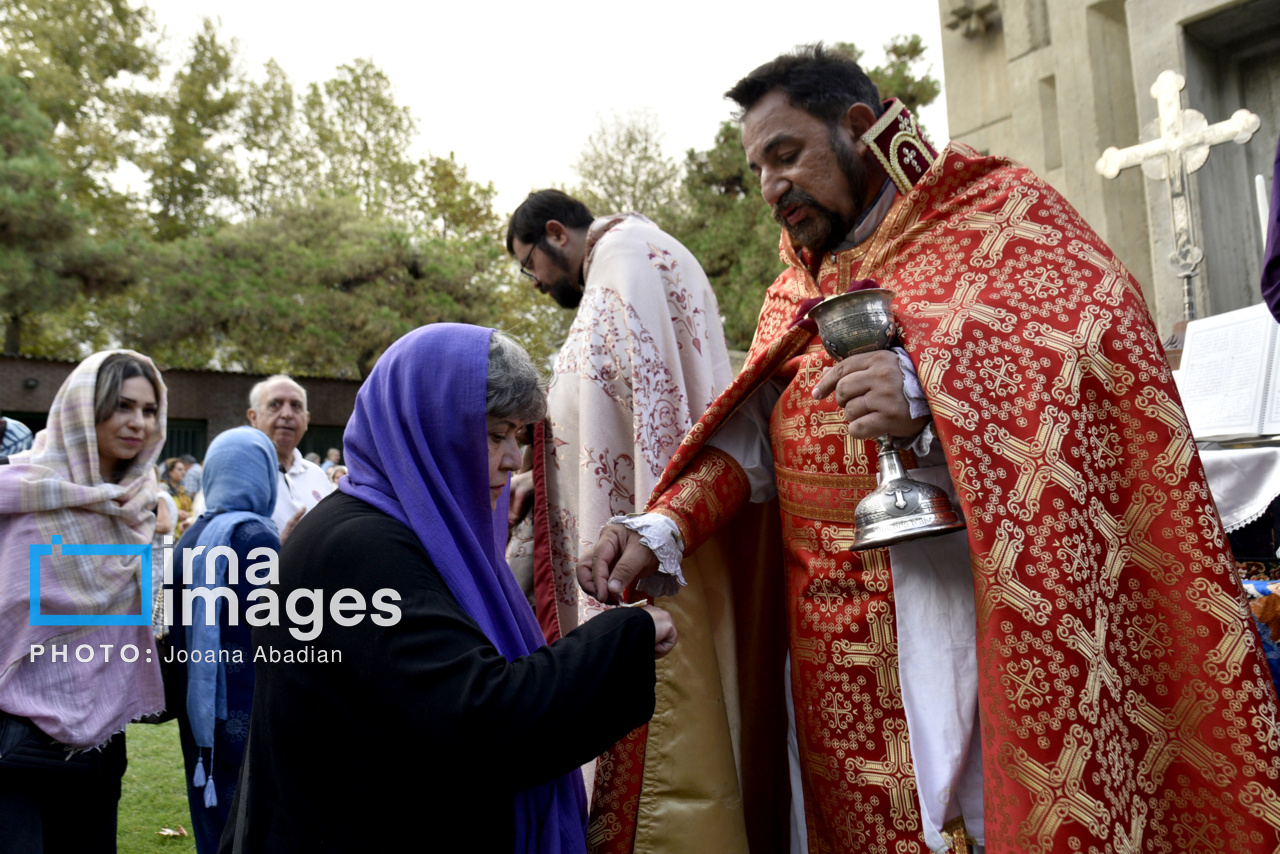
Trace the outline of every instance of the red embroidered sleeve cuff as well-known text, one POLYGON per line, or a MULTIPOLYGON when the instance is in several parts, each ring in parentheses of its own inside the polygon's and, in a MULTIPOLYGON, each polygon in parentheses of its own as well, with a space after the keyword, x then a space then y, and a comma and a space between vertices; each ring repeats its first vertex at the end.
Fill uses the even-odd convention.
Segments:
POLYGON ((705 446, 667 490, 649 505, 649 512, 661 514, 673 520, 679 529, 686 556, 694 552, 712 534, 736 515, 749 500, 750 486, 745 472, 733 458, 717 448, 705 446))

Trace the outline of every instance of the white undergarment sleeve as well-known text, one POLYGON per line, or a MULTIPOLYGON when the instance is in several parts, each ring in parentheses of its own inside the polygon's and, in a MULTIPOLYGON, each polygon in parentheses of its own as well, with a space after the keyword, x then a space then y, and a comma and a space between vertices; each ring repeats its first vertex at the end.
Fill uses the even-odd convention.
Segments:
POLYGON ((776 378, 772 378, 753 393, 712 437, 707 440, 707 444, 729 455, 742 467, 751 488, 750 502, 763 504, 776 496, 777 492, 769 427, 772 411, 786 386, 776 378))
POLYGON ((784 689, 788 719, 787 740, 788 772, 791 801, 789 829, 789 854, 809 854, 802 781, 791 674, 791 659, 788 653, 784 668, 784 689))
POLYGON ((900 347, 893 347, 893 352, 898 356, 899 364, 904 380, 904 395, 909 405, 909 413, 912 418, 916 418, 931 414, 931 410, 914 366, 906 350, 900 347))
MULTIPOLYGON (((905 349, 895 346, 892 351, 898 356, 900 369, 903 375, 904 385, 903 392, 909 406, 909 413, 912 419, 931 415, 931 410, 914 365, 905 349)), ((928 454, 932 445, 934 434, 931 420, 916 437, 909 442, 903 440, 894 442, 901 449, 911 449, 918 458, 928 454)))
MULTIPOLYGON (((984 845, 981 749, 978 723, 975 602, 966 531, 890 546, 890 562, 894 586, 899 670, 926 843, 934 853, 948 850, 940 831, 947 821, 962 815, 968 832, 984 845)), ((911 471, 913 477, 943 487, 958 507, 958 501, 945 465, 924 465, 911 471)), ((921 463, 933 462, 928 456, 921 463)))

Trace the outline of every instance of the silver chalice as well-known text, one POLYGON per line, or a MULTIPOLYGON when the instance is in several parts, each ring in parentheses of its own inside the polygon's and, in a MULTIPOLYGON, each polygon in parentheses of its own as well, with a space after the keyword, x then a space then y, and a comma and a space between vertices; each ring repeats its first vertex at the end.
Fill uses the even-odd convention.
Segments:
MULTIPOLYGON (((879 486, 859 502, 855 512, 854 551, 885 547, 903 541, 939 535, 964 528, 965 522, 943 490, 935 485, 910 478, 907 474, 900 453, 893 445, 891 437, 886 435, 877 438, 878 452, 879 486)), ((884 289, 865 289, 830 297, 810 310, 806 316, 816 323, 825 349, 837 362, 856 354, 888 349, 896 337, 896 325, 891 311, 892 292, 884 289)))

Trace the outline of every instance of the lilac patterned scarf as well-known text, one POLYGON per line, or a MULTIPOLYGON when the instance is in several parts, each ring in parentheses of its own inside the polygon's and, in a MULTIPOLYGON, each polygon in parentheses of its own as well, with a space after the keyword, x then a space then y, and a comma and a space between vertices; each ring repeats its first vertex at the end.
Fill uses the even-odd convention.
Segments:
MULTIPOLYGON (((10 465, 0 466, 0 711, 31 718, 49 737, 76 747, 98 746, 132 720, 164 708, 162 683, 151 630, 151 592, 140 593, 141 560, 136 556, 74 556, 58 554, 40 559, 39 608, 42 615, 107 615, 146 614, 145 625, 86 627, 30 624, 30 545, 49 546, 56 535, 64 545, 149 545, 154 532, 157 484, 153 466, 165 439, 166 392, 160 383, 156 429, 117 484, 104 482, 100 476, 93 402, 99 365, 114 351, 94 354, 77 366, 60 388, 51 407, 47 427, 37 435, 33 449, 10 457, 10 465), (121 656, 132 644, 138 657, 130 663, 121 656), (53 661, 53 651, 67 647, 66 660, 53 661), (32 657, 32 645, 44 645, 45 654, 32 657)), ((147 356, 129 353, 149 364, 147 356)))

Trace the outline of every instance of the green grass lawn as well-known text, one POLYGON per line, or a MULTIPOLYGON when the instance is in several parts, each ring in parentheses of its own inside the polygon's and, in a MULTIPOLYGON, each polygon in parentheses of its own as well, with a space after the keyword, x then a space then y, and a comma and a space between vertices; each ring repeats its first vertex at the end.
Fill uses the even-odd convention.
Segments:
POLYGON ((118 815, 118 851, 122 854, 150 854, 154 852, 195 852, 195 846, 192 838, 170 838, 157 835, 163 827, 175 828, 180 824, 190 832, 190 820, 177 721, 171 721, 162 725, 132 725, 127 728, 126 740, 128 767, 123 780, 118 815))

